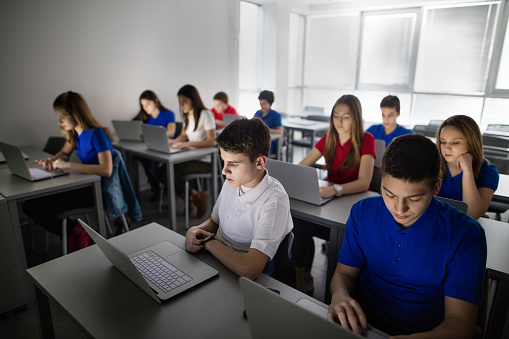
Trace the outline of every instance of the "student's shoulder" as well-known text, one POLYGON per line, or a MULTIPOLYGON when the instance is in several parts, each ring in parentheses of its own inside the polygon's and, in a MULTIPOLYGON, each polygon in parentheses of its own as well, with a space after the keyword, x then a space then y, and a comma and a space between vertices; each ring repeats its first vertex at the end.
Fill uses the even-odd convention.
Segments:
POLYGON ((383 124, 373 124, 375 125, 371 125, 366 131, 367 132, 374 134, 378 132, 379 132, 380 129, 383 128, 383 124))
POLYGON ((404 126, 398 124, 398 126, 397 128, 399 133, 397 133, 401 135, 408 134, 415 134, 415 132, 413 130, 405 128, 404 126))
POLYGON ((365 198, 356 202, 352 207, 352 211, 358 213, 370 213, 375 212, 381 210, 385 207, 382 196, 373 196, 375 197, 371 197, 365 198))
MULTIPOLYGON (((285 197, 289 199, 288 195, 282 184, 275 178, 269 175, 267 177, 267 184, 265 190, 267 192, 269 192, 269 196, 272 196, 271 195, 276 198, 285 198, 285 197)), ((262 183, 263 185, 263 180, 262 183)))
POLYGON ((375 138, 373 134, 367 131, 364 132, 364 137, 363 144, 373 144, 373 146, 375 142, 375 138))

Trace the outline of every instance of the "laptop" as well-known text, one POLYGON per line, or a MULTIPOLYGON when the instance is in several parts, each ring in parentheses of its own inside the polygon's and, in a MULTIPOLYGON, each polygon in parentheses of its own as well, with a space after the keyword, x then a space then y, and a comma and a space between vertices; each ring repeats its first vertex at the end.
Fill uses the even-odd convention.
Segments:
POLYGON ((40 167, 29 167, 25 161, 24 156, 20 148, 16 146, 1 142, 0 143, 0 148, 5 159, 7 163, 9 170, 14 174, 27 180, 32 181, 36 181, 53 178, 69 174, 67 170, 56 169, 49 171, 42 169, 42 166, 38 165, 40 167))
POLYGON ((136 120, 138 121, 111 120, 114 127, 115 131, 117 135, 120 140, 131 141, 144 141, 141 137, 142 131, 142 121, 136 120))
POLYGON ((142 129, 143 134, 145 143, 148 149, 155 151, 169 154, 184 151, 191 148, 176 149, 170 147, 166 128, 158 126, 143 124, 142 129))
POLYGON ((125 253, 103 237, 81 220, 77 219, 112 264, 154 300, 158 303, 165 301, 217 275, 218 271, 194 257, 169 241, 163 241, 130 254, 125 253))
POLYGON ((227 126, 234 121, 238 119, 244 118, 242 116, 231 114, 223 114, 223 119, 225 124, 225 128, 227 126))
POLYGON ((346 339, 365 338, 376 339, 389 338, 389 336, 381 331, 374 329, 367 332, 367 336, 363 337, 359 336, 335 323, 326 319, 328 309, 308 299, 300 299, 297 303, 293 303, 259 284, 243 277, 239 279, 244 301, 251 335, 253 339, 282 338, 304 339, 305 338, 329 338, 346 339))
POLYGON ((317 172, 315 168, 272 159, 268 159, 266 166, 270 176, 274 177, 282 184, 290 198, 299 200, 316 205, 321 205, 333 199, 334 197, 323 199, 320 195, 319 186, 325 186, 329 187, 334 184, 324 180, 319 180, 317 172))
MULTIPOLYGON (((2 152, 0 150, 0 163, 6 163, 6 160, 2 152)), ((22 153, 22 154, 25 160, 28 160, 29 158, 29 156, 23 152, 22 153)))

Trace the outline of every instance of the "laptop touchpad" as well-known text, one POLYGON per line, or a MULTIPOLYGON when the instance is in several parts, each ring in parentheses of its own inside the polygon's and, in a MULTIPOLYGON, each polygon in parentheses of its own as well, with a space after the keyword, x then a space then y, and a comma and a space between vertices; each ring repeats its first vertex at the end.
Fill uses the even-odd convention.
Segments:
POLYGON ((172 255, 168 256, 167 257, 168 261, 173 264, 182 268, 186 267, 199 261, 192 256, 186 253, 179 252, 172 255))

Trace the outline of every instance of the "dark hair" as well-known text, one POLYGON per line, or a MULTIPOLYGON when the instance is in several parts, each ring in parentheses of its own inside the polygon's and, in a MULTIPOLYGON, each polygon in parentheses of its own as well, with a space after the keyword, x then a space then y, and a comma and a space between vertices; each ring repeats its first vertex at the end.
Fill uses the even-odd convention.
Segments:
POLYGON ((224 92, 219 92, 214 95, 213 100, 219 100, 226 104, 228 104, 228 97, 226 93, 224 92))
POLYGON ((384 107, 393 108, 399 113, 400 113, 400 101, 398 97, 397 96, 389 95, 385 97, 384 97, 381 102, 380 104, 380 108, 384 107))
MULTIPOLYGON (((79 93, 70 91, 61 94, 53 101, 53 109, 61 109, 71 115, 74 119, 83 129, 88 130, 99 128, 103 129, 107 134, 110 140, 113 142, 113 138, 108 128, 102 125, 96 120, 83 96, 79 93)), ((75 141, 74 131, 67 131, 61 128, 61 131, 66 138, 72 145, 73 149, 77 149, 76 140, 75 141)))
MULTIPOLYGON (((204 104, 197 89, 192 85, 187 84, 180 88, 177 95, 181 95, 191 100, 194 112, 193 117, 194 115, 195 125, 194 131, 196 131, 201 113, 201 111, 207 109, 204 104)), ((186 113, 183 114, 182 109, 180 108, 181 115, 183 115, 184 125, 184 130, 188 124, 188 114, 186 113)))
POLYGON ((270 91, 266 90, 265 90, 261 92, 260 93, 258 97, 259 100, 265 100, 272 106, 273 103, 275 98, 274 97, 274 93, 270 91))
POLYGON ((382 159, 381 168, 381 174, 382 178, 386 175, 412 183, 416 183, 425 181, 431 187, 433 188, 439 177, 440 165, 440 155, 436 146, 432 141, 423 135, 415 134, 409 134, 394 138, 385 151, 382 159))
POLYGON ((168 110, 160 101, 156 94, 152 91, 150 90, 146 90, 139 96, 140 110, 138 115, 138 119, 144 122, 148 122, 150 118, 149 114, 144 110, 141 104, 141 100, 143 99, 150 100, 155 102, 156 106, 160 111, 164 111, 168 110))
POLYGON ((220 148, 230 153, 241 154, 247 155, 251 162, 255 162, 257 157, 264 155, 264 156, 268 156, 271 144, 271 136, 270 131, 266 124, 259 118, 255 118, 251 119, 238 119, 229 124, 219 135, 216 140, 220 148))

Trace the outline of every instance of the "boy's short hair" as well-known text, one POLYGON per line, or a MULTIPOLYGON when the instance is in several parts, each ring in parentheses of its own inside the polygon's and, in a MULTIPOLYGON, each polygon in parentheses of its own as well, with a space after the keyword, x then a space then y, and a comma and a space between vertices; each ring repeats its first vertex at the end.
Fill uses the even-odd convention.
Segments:
POLYGON ((219 92, 214 95, 213 100, 217 100, 221 101, 226 104, 228 104, 228 97, 226 93, 224 92, 219 92))
POLYGON ((227 152, 237 154, 244 154, 249 158, 251 162, 255 162, 257 157, 262 156, 268 156, 271 144, 271 136, 270 131, 266 124, 259 118, 255 118, 251 119, 237 119, 224 128, 220 135, 215 138, 220 148, 227 152))
POLYGON ((398 97, 397 96, 389 95, 385 97, 384 97, 381 102, 380 104, 380 108, 384 107, 393 108, 399 113, 400 113, 400 101, 398 97))
POLYGON ((390 175, 395 178, 413 183, 426 181, 429 186, 433 187, 439 178, 440 164, 441 159, 436 145, 431 140, 424 136, 419 134, 409 134, 394 138, 385 151, 382 159, 381 168, 381 176, 390 175))
POLYGON ((258 97, 259 100, 266 100, 271 106, 273 103, 275 98, 274 97, 274 93, 270 91, 266 90, 265 90, 261 92, 260 93, 258 97))

